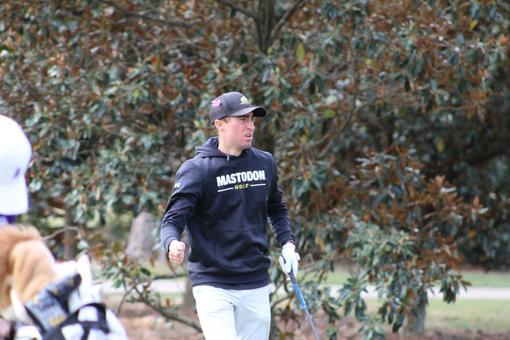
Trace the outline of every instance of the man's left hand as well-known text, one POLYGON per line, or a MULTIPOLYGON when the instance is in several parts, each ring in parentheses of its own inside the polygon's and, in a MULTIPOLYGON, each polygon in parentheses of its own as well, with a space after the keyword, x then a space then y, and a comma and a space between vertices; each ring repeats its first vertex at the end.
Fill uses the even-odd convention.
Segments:
POLYGON ((300 258, 299 254, 295 250, 295 245, 291 242, 287 242, 282 248, 282 252, 279 261, 283 271, 288 275, 289 275, 292 269, 293 275, 297 275, 298 270, 298 262, 300 258))

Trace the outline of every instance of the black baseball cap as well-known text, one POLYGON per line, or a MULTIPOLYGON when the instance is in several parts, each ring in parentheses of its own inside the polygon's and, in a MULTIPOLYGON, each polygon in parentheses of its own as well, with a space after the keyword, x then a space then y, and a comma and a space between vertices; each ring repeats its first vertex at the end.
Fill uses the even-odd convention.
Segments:
POLYGON ((210 123, 214 124, 215 120, 224 118, 230 116, 242 116, 253 112, 253 116, 262 117, 267 114, 266 108, 259 106, 252 106, 246 97, 241 92, 227 92, 214 99, 211 103, 211 108, 209 113, 210 123))

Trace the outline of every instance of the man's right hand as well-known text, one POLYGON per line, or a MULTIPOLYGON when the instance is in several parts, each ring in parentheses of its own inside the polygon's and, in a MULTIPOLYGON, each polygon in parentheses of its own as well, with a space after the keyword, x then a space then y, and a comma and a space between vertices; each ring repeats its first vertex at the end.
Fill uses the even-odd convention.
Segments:
POLYGON ((185 253, 185 247, 186 249, 185 243, 180 241, 174 240, 172 240, 170 244, 169 249, 168 255, 169 259, 172 263, 181 264, 183 261, 185 253))

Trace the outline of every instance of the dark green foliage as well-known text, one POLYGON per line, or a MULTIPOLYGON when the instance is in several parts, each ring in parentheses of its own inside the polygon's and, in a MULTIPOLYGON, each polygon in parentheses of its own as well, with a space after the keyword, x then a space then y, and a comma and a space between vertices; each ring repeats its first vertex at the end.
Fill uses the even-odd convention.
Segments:
MULTIPOLYGON (((29 219, 46 228, 76 227, 85 232, 104 224, 107 216, 150 210, 161 216, 177 168, 212 131, 206 119, 209 100, 224 91, 242 90, 256 103, 267 105, 271 114, 257 125, 256 146, 273 152, 279 163, 281 180, 303 257, 303 290, 314 309, 323 308, 332 322, 340 317, 338 306, 343 305, 365 322, 364 335, 378 338, 381 320, 399 328, 434 282, 442 284, 445 299, 453 302, 461 284, 452 269, 461 262, 460 250, 469 261, 490 267, 510 265, 509 191, 510 80, 509 47, 510 11, 507 1, 346 1, 164 1, 4 1, 0 6, 0 109, 22 121, 34 146, 34 157, 29 176, 33 204, 29 219), (351 254, 363 269, 353 285, 378 284, 387 294, 378 318, 368 318, 358 295, 331 298, 327 289, 317 286, 341 254, 351 254)), ((284 282, 275 265, 271 278, 279 288, 284 282)), ((295 309, 282 308, 274 314, 293 318, 295 309)))
POLYGON ((466 288, 468 283, 463 281, 457 270, 462 258, 456 244, 472 221, 481 219, 485 211, 476 210, 476 206, 467 204, 457 196, 455 188, 445 182, 442 176, 427 181, 420 170, 422 166, 411 158, 404 152, 398 150, 392 154, 374 154, 369 158, 360 160, 356 179, 351 182, 349 194, 351 198, 349 209, 353 214, 350 218, 351 225, 346 244, 352 258, 359 267, 358 277, 353 277, 342 289, 345 313, 350 313, 355 305, 354 314, 358 320, 367 321, 366 308, 360 294, 369 284, 374 285, 380 299, 380 306, 376 319, 371 318, 370 322, 389 322, 395 332, 402 327, 404 320, 413 321, 416 312, 428 304, 427 294, 436 284, 440 284, 444 300, 449 303, 454 302, 462 287, 466 288))

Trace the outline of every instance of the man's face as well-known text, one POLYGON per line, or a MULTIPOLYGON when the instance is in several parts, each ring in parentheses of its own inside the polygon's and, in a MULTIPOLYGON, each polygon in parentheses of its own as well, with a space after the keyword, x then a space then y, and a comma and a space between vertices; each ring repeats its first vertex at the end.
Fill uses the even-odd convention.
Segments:
POLYGON ((254 135, 255 126, 253 113, 249 113, 248 115, 236 117, 228 117, 224 119, 221 125, 221 132, 222 138, 226 144, 227 147, 236 150, 240 152, 250 147, 251 147, 254 135))

